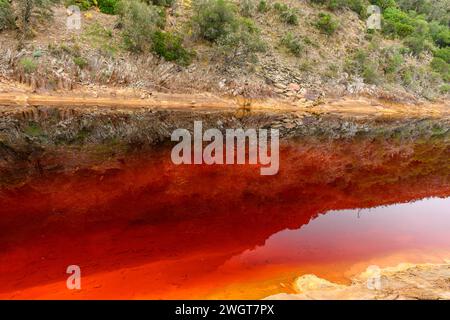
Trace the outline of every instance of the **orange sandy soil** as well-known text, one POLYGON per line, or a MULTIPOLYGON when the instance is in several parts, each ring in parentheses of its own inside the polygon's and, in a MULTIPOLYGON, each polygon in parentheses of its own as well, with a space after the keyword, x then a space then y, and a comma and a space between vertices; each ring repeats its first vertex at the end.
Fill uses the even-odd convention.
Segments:
MULTIPOLYGON (((343 257, 337 252, 328 252, 326 248, 316 248, 324 255, 305 255, 303 260, 290 264, 253 264, 240 263, 237 257, 247 250, 263 245, 268 237, 284 229, 297 229, 327 210, 370 207, 387 204, 400 203, 432 196, 446 197, 450 195, 450 174, 448 166, 448 145, 437 142, 424 144, 411 142, 398 145, 388 142, 354 141, 329 143, 300 143, 282 146, 280 171, 278 176, 259 176, 259 169, 253 166, 174 166, 170 161, 170 149, 162 149, 151 154, 122 159, 115 168, 90 168, 57 175, 48 174, 17 187, 0 190, 0 299, 55 299, 190 298, 261 298, 280 292, 290 292, 290 285, 296 277, 304 273, 312 273, 332 281, 346 282, 349 275, 359 272, 374 261, 381 266, 402 262, 434 262, 446 257, 448 248, 437 248, 418 254, 414 245, 394 249, 383 241, 383 230, 379 230, 373 250, 343 257), (77 291, 66 290, 66 266, 78 264, 82 271, 82 289, 77 291)), ((362 244, 349 242, 343 245, 356 248, 362 244)))
POLYGON ((338 114, 363 117, 380 116, 387 116, 393 118, 423 117, 432 118, 445 118, 450 116, 450 104, 446 102, 421 104, 403 104, 361 97, 346 97, 313 102, 303 102, 292 100, 276 100, 272 99, 256 100, 251 100, 240 97, 234 98, 220 97, 209 94, 195 94, 197 95, 153 93, 151 95, 145 94, 140 98, 137 93, 133 93, 129 90, 106 92, 96 97, 82 89, 71 93, 57 93, 42 95, 25 92, 7 92, 3 89, 0 93, 0 106, 53 106, 62 108, 75 106, 88 107, 104 107, 121 109, 136 108, 152 108, 178 110, 190 109, 195 110, 220 110, 224 111, 244 109, 248 111, 265 111, 294 112, 303 111, 320 114, 338 114))

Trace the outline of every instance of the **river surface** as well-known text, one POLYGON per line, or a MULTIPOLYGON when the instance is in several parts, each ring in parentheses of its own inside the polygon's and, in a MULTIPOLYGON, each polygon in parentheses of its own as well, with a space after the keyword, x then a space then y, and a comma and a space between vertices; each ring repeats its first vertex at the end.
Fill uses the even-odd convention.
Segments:
MULTIPOLYGON (((295 141, 282 145, 279 174, 275 176, 261 176, 257 167, 250 165, 172 165, 169 148, 112 160, 101 166, 86 166, 71 170, 55 169, 27 179, 14 186, 3 186, 0 193, 0 298, 14 299, 51 298, 105 298, 184 299, 205 298, 246 299, 263 298, 273 294, 294 292, 292 284, 300 275, 311 274, 339 283, 349 283, 351 277, 371 265, 392 266, 402 262, 421 263, 438 263, 450 257, 450 187, 449 144, 441 139, 426 141, 393 141, 357 139, 351 141, 295 141), (67 290, 66 285, 66 267, 77 264, 81 269, 81 290, 67 290)), ((73 158, 82 157, 74 151, 73 158)))

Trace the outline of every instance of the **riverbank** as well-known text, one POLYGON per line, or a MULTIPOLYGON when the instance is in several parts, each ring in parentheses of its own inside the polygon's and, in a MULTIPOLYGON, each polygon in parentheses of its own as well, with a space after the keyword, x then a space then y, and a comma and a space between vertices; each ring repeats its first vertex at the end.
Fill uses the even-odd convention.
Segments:
POLYGON ((444 263, 435 263, 419 264, 403 263, 393 267, 382 268, 380 269, 374 266, 367 267, 367 270, 355 276, 351 280, 351 284, 347 285, 334 283, 310 274, 297 278, 293 286, 297 292, 289 294, 283 293, 278 294, 267 297, 268 300, 364 300, 446 300, 450 299, 450 260, 446 259, 444 263))

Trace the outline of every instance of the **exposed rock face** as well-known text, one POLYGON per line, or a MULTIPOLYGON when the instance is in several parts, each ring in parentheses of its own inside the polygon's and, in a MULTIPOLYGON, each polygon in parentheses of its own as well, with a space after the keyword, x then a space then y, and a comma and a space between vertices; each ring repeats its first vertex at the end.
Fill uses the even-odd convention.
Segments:
POLYGON ((296 299, 303 300, 307 299, 322 300, 322 299, 345 300, 351 299, 355 300, 378 299, 388 300, 395 299, 450 299, 450 261, 446 260, 444 264, 401 264, 395 267, 382 269, 372 266, 362 273, 353 278, 351 285, 343 285, 334 283, 310 274, 304 275, 298 278, 294 284, 297 294, 289 294, 283 293, 267 297, 266 299, 296 299))

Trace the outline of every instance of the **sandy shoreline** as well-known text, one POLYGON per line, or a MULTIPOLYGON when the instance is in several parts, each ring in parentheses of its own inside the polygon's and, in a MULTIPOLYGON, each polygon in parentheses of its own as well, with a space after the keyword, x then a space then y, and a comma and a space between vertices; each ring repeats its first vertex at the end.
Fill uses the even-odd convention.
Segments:
POLYGON ((293 286, 297 293, 292 294, 286 293, 275 294, 266 298, 268 300, 321 300, 325 299, 338 300, 409 300, 413 299, 430 300, 450 299, 450 260, 445 258, 444 263, 438 264, 427 263, 421 264, 401 263, 394 267, 379 268, 375 266, 370 266, 364 271, 353 277, 350 285, 345 285, 334 283, 318 277, 312 274, 303 275, 297 278, 293 286))

